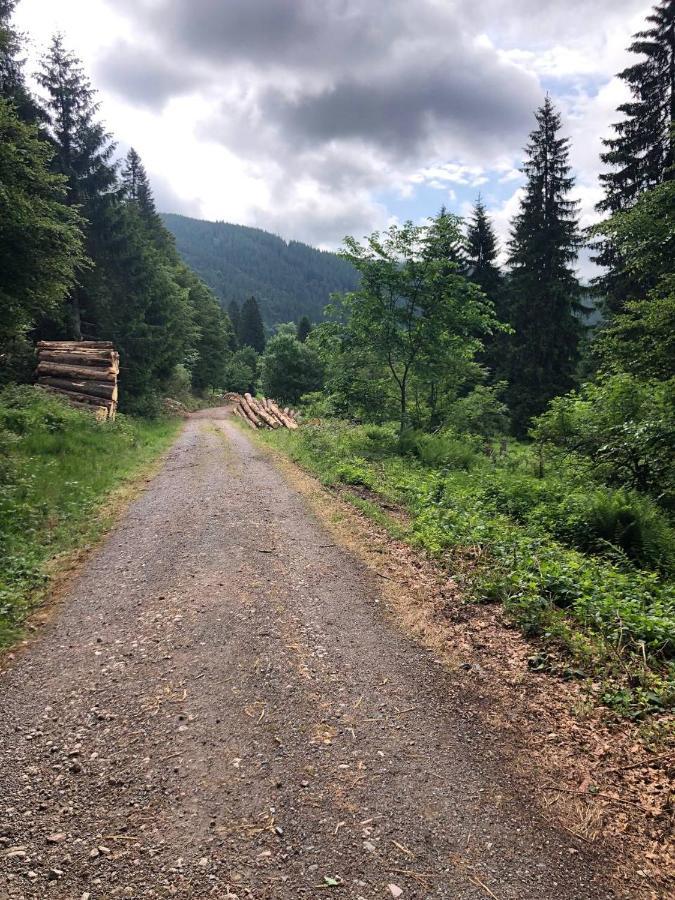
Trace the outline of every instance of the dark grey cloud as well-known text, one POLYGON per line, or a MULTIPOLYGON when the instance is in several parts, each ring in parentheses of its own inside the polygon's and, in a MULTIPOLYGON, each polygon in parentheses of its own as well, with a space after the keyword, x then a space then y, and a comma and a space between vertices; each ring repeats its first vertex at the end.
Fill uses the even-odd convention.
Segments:
POLYGON ((395 37, 400 24, 400 11, 406 7, 400 0, 215 0, 117 0, 118 7, 124 8, 167 47, 182 57, 197 55, 202 62, 208 61, 218 66, 245 63, 265 68, 283 65, 294 69, 325 66, 380 53, 383 46, 395 37))
POLYGON ((532 109, 541 101, 541 92, 535 80, 511 66, 499 62, 491 52, 470 49, 462 53, 456 48, 447 58, 443 53, 435 61, 425 58, 394 66, 369 78, 358 79, 348 76, 318 93, 310 93, 288 98, 274 88, 262 96, 260 106, 265 119, 276 122, 288 138, 307 145, 354 139, 377 145, 387 157, 412 158, 440 136, 459 146, 485 150, 487 145, 498 151, 512 139, 521 140, 529 125, 532 109))
POLYGON ((147 47, 141 48, 125 42, 118 42, 96 65, 94 74, 97 81, 115 93, 135 104, 153 109, 159 108, 172 97, 189 92, 200 83, 200 79, 185 68, 173 65, 166 56, 147 47))

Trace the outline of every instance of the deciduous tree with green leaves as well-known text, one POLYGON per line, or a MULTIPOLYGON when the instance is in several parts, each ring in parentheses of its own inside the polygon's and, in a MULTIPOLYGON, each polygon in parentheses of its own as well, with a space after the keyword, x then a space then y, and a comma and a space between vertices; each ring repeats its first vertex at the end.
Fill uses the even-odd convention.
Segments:
POLYGON ((368 348, 386 370, 398 394, 399 420, 401 432, 409 425, 410 383, 415 379, 438 379, 446 366, 455 367, 461 362, 470 363, 481 348, 481 337, 496 325, 492 307, 478 287, 461 274, 459 264, 448 258, 447 248, 462 236, 457 218, 443 214, 423 225, 415 225, 411 222, 389 228, 384 234, 373 233, 363 245, 351 237, 346 239, 342 255, 360 272, 361 282, 358 290, 342 296, 333 311, 343 323, 346 345, 358 349, 368 348))
POLYGON ((261 360, 262 370, 262 389, 266 395, 286 404, 296 404, 302 395, 319 390, 323 382, 323 368, 319 357, 315 350, 306 343, 301 343, 294 334, 283 330, 269 340, 261 360))

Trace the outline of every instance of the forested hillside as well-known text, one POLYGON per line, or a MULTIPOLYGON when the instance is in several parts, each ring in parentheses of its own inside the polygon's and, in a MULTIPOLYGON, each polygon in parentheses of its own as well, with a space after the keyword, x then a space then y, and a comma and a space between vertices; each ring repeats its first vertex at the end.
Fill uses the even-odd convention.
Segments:
POLYGON ((319 250, 295 241, 287 242, 277 236, 259 229, 222 222, 209 222, 172 214, 166 214, 161 217, 176 239, 177 249, 187 264, 195 270, 226 306, 233 300, 240 304, 250 296, 257 298, 265 324, 269 327, 281 322, 294 321, 306 315, 313 321, 319 321, 332 293, 353 290, 357 282, 356 272, 349 263, 332 253, 319 250))

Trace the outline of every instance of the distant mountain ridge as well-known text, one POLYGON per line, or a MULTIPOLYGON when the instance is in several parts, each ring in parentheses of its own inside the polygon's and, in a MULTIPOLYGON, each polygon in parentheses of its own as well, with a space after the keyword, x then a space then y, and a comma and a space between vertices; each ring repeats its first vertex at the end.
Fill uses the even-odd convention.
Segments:
POLYGON ((265 324, 270 327, 281 322, 295 321, 306 314, 313 322, 320 321, 331 293, 354 290, 358 282, 357 273, 350 264, 333 253, 319 250, 297 241, 286 242, 282 238, 260 229, 222 222, 211 222, 173 214, 162 214, 163 223, 175 237, 177 248, 184 260, 211 288, 226 308, 230 301, 235 300, 240 304, 250 296, 256 296, 265 324))

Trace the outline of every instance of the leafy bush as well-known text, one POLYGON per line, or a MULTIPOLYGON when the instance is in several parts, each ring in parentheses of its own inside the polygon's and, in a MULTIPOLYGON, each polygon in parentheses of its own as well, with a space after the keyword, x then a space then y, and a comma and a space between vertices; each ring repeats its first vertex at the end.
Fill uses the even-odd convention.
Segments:
POLYGON ((626 373, 608 377, 596 384, 587 384, 579 391, 555 399, 545 413, 536 420, 532 433, 536 440, 553 444, 567 451, 582 454, 593 467, 596 477, 609 483, 623 485, 651 495, 667 509, 675 509, 675 468, 672 464, 672 449, 675 444, 675 378, 668 382, 644 381, 626 373))
MULTIPOLYGON (((407 507, 411 517, 411 527, 399 535, 449 563, 466 594, 478 601, 502 602, 523 631, 567 649, 577 670, 601 675, 608 681, 607 700, 630 714, 641 714, 671 702, 675 693, 675 589, 666 576, 673 571, 673 531, 667 516, 652 500, 628 490, 603 487, 590 480, 588 465, 573 457, 571 463, 559 462, 553 474, 536 477, 536 456, 527 445, 510 444, 507 455, 482 466, 473 446, 474 464, 464 465, 448 451, 458 439, 448 434, 430 436, 407 430, 398 439, 394 426, 368 427, 333 421, 291 432, 268 432, 260 437, 282 449, 329 484, 338 481, 365 485, 384 498, 407 507), (637 673, 626 686, 626 672, 637 673)), ((369 502, 358 503, 360 510, 376 519, 369 502)))
POLYGON ((504 434, 509 430, 509 412, 507 406, 499 398, 507 385, 503 382, 493 386, 479 384, 466 396, 455 401, 448 411, 448 421, 452 422, 454 429, 460 433, 467 433, 480 435, 486 438, 504 434))
POLYGON ((470 470, 476 463, 478 459, 476 441, 465 436, 461 437, 449 431, 430 434, 410 429, 402 433, 399 439, 399 451, 404 455, 414 455, 426 466, 433 468, 442 468, 470 470))

